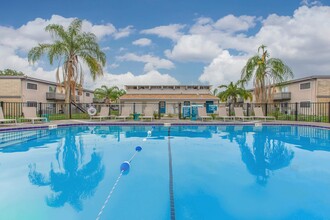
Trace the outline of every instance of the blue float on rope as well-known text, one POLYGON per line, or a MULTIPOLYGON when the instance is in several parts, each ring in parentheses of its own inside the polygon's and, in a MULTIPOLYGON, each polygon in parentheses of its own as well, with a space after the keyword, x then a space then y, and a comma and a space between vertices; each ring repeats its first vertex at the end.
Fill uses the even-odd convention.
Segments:
POLYGON ((138 146, 134 149, 138 152, 140 152, 142 149, 142 147, 140 146, 138 146))
POLYGON ((120 171, 127 172, 129 172, 130 167, 130 163, 128 161, 124 161, 121 165, 120 167, 120 171))

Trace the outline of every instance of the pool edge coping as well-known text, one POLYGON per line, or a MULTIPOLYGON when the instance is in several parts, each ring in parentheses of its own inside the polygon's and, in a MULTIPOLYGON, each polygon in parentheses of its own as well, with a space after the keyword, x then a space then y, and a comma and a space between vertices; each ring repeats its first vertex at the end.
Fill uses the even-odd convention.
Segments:
POLYGON ((167 122, 140 122, 136 123, 128 122, 91 122, 69 123, 57 124, 53 123, 44 125, 34 126, 28 125, 24 125, 20 127, 7 127, 0 128, 0 133, 4 132, 19 131, 31 130, 46 129, 53 129, 49 126, 56 126, 56 128, 59 128, 75 126, 164 126, 165 123, 169 123, 172 126, 220 126, 224 125, 231 126, 255 126, 257 123, 262 125, 260 126, 272 126, 277 125, 284 126, 288 125, 295 126, 301 126, 321 128, 326 129, 330 129, 330 123, 329 125, 305 123, 301 122, 280 121, 278 122, 274 121, 270 122, 261 121, 245 122, 167 122))

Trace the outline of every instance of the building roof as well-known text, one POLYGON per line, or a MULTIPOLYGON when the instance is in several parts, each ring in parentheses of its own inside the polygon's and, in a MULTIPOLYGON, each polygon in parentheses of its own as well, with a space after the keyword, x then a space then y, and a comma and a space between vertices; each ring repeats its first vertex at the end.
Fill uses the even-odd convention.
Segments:
MULTIPOLYGON (((28 80, 30 81, 42 83, 56 86, 58 85, 58 83, 46 80, 35 78, 27 76, 12 76, 0 75, 0 79, 15 79, 28 80)), ((84 93, 85 92, 95 93, 94 92, 93 90, 83 89, 84 93)))
POLYGON ((284 82, 281 84, 285 85, 299 82, 311 80, 322 79, 330 79, 330 75, 313 75, 311 76, 305 77, 291 80, 284 82))
MULTIPOLYGON (((275 84, 278 86, 279 85, 283 86, 284 85, 288 85, 290 84, 302 82, 311 80, 324 79, 330 79, 330 75, 313 75, 311 76, 306 77, 290 80, 289 80, 279 84, 275 84)), ((247 89, 248 91, 252 91, 255 89, 253 88, 249 89, 247 89)))
POLYGON ((219 100, 219 98, 210 94, 126 94, 122 96, 121 95, 120 100, 219 100))

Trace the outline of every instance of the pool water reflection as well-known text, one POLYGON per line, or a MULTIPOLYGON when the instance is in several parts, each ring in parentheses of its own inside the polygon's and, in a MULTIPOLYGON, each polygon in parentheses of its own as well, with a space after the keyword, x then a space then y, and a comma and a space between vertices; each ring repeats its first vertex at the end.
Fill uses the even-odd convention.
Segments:
MULTIPOLYGON (((326 219, 330 214, 329 207, 330 201, 330 130, 300 126, 172 126, 168 137, 168 128, 157 126, 76 126, 51 130, 45 130, 34 139, 22 141, 11 146, 0 148, 0 187, 3 193, 0 194, 0 219, 95 219, 120 172, 119 167, 123 161, 129 160, 138 145, 143 146, 143 151, 132 161, 130 173, 122 177, 103 213, 101 219, 171 219, 170 210, 168 145, 170 140, 173 170, 173 188, 176 219, 326 219)), ((24 137, 24 131, 16 134, 24 137)), ((0 133, 4 137, 14 135, 0 133)))

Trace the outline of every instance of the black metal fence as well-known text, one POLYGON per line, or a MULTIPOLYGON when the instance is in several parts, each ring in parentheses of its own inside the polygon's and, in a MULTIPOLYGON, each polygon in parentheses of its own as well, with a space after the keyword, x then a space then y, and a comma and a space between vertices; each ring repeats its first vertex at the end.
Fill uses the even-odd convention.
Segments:
MULTIPOLYGON (((147 108, 152 109, 154 118, 157 119, 191 119, 191 115, 187 118, 183 112, 184 104, 175 102, 139 103, 109 104, 83 103, 32 103, 10 102, 0 102, 5 118, 14 118, 19 119, 24 117, 22 109, 25 106, 36 108, 37 117, 46 117, 50 120, 77 119, 89 119, 90 117, 87 111, 92 105, 99 113, 102 106, 109 107, 109 115, 121 115, 124 107, 127 108, 133 118, 137 117, 144 114, 147 108)), ((321 102, 315 103, 310 102, 306 103, 235 103, 237 104, 229 103, 212 104, 204 103, 197 103, 200 107, 205 106, 207 114, 215 118, 218 113, 217 109, 222 108, 226 108, 228 116, 234 116, 234 107, 242 107, 243 111, 246 116, 254 116, 254 107, 261 107, 265 116, 273 116, 278 120, 300 121, 319 122, 325 122, 330 123, 330 102, 321 102)))

